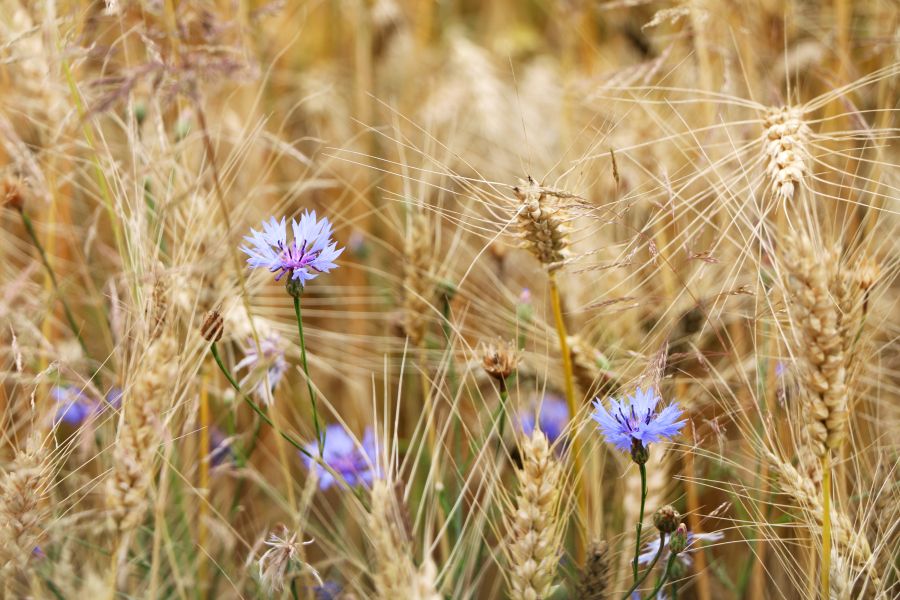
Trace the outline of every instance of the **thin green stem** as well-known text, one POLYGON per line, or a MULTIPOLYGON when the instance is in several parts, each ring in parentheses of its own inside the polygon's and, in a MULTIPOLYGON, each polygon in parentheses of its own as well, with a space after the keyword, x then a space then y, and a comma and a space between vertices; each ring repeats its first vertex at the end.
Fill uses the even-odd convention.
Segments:
POLYGON ((633 592, 646 580, 661 557, 666 546, 665 541, 665 534, 661 533, 660 545, 656 554, 642 576, 636 580, 624 595, 622 600, 628 600, 633 592))
POLYGON ((324 453, 324 446, 325 440, 324 433, 320 427, 317 408, 317 397, 309 373, 302 320, 302 316, 301 305, 299 296, 293 296, 294 308, 298 327, 300 342, 302 365, 305 376, 311 403, 314 427, 320 455, 324 453))
POLYGON ((832 538, 831 513, 830 505, 831 503, 831 450, 826 448, 826 452, 822 459, 823 481, 823 517, 822 536, 823 542, 822 546, 821 589, 821 597, 826 598, 830 597, 830 571, 832 538))
POLYGON ((264 421, 270 426, 283 438, 303 454, 309 458, 316 459, 300 443, 287 434, 278 429, 273 422, 261 408, 247 395, 242 392, 237 382, 222 361, 215 342, 212 342, 210 348, 213 356, 218 366, 229 382, 235 390, 242 398, 260 417, 264 421))
POLYGON ((669 557, 666 564, 666 568, 662 576, 648 597, 649 598, 655 598, 667 580, 669 576, 671 568, 677 558, 676 554, 672 553, 669 557))
POLYGON ((642 525, 645 509, 645 503, 647 495, 647 477, 645 464, 639 464, 641 480, 641 497, 639 518, 636 529, 635 555, 632 563, 633 577, 635 583, 638 579, 638 564, 640 552, 642 525))
POLYGON ((31 219, 23 210, 19 210, 25 229, 39 253, 43 265, 48 274, 55 292, 59 298, 62 305, 66 319, 73 333, 76 337, 82 350, 87 358, 89 355, 86 345, 65 297, 60 291, 57 279, 43 247, 34 229, 31 219))

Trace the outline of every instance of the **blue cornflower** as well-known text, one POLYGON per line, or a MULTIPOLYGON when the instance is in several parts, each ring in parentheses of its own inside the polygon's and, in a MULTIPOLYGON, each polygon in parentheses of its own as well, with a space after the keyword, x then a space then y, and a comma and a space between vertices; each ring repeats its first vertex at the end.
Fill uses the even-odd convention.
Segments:
POLYGON ((315 586, 313 590, 316 600, 335 600, 339 597, 342 590, 341 586, 336 581, 328 580, 321 585, 315 586))
POLYGON ((323 272, 327 272, 336 267, 334 260, 343 252, 343 248, 337 250, 336 243, 331 238, 332 226, 326 217, 317 221, 315 212, 304 211, 299 222, 292 218, 291 225, 294 240, 288 243, 286 236, 286 220, 283 216, 280 222, 273 217, 267 222, 262 223, 263 231, 251 230, 252 234, 244 238, 251 247, 244 246, 240 249, 250 257, 246 262, 253 268, 265 268, 276 274, 275 281, 280 281, 286 273, 291 280, 297 281, 301 286, 323 272))
POLYGON ((539 409, 538 426, 546 435, 551 445, 562 435, 569 422, 569 412, 565 400, 553 394, 546 394, 541 403, 520 412, 517 416, 520 429, 526 437, 531 437, 535 427, 535 414, 539 409))
MULTIPOLYGON (((336 480, 331 470, 340 475, 349 486, 370 485, 377 470, 377 458, 375 437, 371 427, 366 427, 361 446, 357 444, 351 435, 339 423, 326 426, 322 459, 332 470, 327 469, 308 456, 301 455, 308 469, 315 469, 318 475, 320 489, 325 490, 335 484, 336 480)), ((309 454, 315 456, 319 451, 318 441, 313 441, 304 447, 309 454)))
MULTIPOLYGON (((688 554, 697 549, 696 542, 712 542, 720 540, 725 536, 722 532, 701 533, 697 534, 688 531, 686 541, 685 550, 679 553, 676 560, 687 566, 692 565, 692 559, 688 554)), ((649 564, 659 551, 661 539, 657 537, 655 540, 646 544, 643 549, 643 553, 639 555, 638 560, 639 564, 649 564)), ((666 540, 667 546, 660 558, 660 562, 665 562, 669 556, 668 539, 672 536, 668 535, 666 540)))
POLYGON ((57 408, 54 423, 64 422, 68 425, 77 426, 81 424, 94 414, 98 412, 100 408, 99 404, 82 391, 74 386, 66 385, 60 385, 52 387, 51 394, 57 404, 57 408))
POLYGON ((209 446, 209 459, 212 466, 217 467, 234 462, 235 458, 235 452, 231 445, 231 438, 227 437, 218 427, 211 427, 209 431, 209 436, 208 440, 209 446))
POLYGON ((114 387, 109 390, 105 397, 105 402, 101 402, 75 386, 67 385, 58 385, 51 389, 51 394, 57 404, 57 409, 54 418, 54 425, 61 422, 74 427, 80 426, 93 416, 100 413, 107 407, 117 408, 121 405, 122 392, 120 388, 114 387))
POLYGON ((597 422, 602 433, 615 447, 623 451, 633 451, 636 443, 644 449, 649 444, 674 437, 687 422, 677 420, 682 414, 681 409, 674 403, 667 406, 656 414, 656 409, 660 399, 653 388, 643 389, 638 387, 633 395, 628 397, 629 405, 612 398, 608 412, 599 399, 594 402, 595 409, 591 417, 597 422))

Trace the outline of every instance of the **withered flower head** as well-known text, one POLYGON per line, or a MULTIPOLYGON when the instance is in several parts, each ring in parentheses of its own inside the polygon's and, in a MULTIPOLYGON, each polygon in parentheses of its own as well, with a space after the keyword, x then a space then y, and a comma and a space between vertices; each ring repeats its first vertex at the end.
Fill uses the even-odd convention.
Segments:
POLYGON ((217 342, 222 338, 224 330, 224 320, 222 316, 218 311, 212 310, 207 313, 201 328, 201 334, 204 339, 209 342, 217 342))
POLYGON ((503 381, 507 378, 516 370, 520 357, 519 353, 512 342, 499 340, 495 343, 483 344, 481 349, 482 365, 486 373, 499 381, 503 381))

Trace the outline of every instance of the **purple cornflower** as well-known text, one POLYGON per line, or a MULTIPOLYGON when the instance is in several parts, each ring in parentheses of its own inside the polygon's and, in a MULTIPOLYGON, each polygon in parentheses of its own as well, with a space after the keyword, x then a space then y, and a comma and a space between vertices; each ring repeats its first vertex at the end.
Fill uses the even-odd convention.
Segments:
POLYGON ((661 399, 652 387, 645 390, 637 388, 633 396, 628 396, 629 405, 612 398, 608 412, 599 399, 595 400, 592 418, 599 424, 599 428, 607 440, 623 451, 633 451, 637 441, 643 449, 649 444, 674 437, 687 421, 677 420, 682 414, 681 409, 674 403, 667 406, 657 413, 656 408, 661 399))
POLYGON ((535 427, 535 414, 539 409, 538 423, 539 429, 546 434, 551 445, 562 435, 569 422, 569 412, 565 400, 553 394, 546 394, 541 403, 519 412, 517 416, 520 429, 526 437, 531 437, 535 427))
POLYGON ((242 385, 250 384, 254 386, 254 393, 261 402, 269 403, 273 392, 289 368, 285 355, 284 343, 281 337, 276 334, 272 334, 260 339, 258 349, 252 338, 242 348, 245 357, 235 365, 235 372, 247 367, 247 376, 241 381, 242 385))
MULTIPOLYGON (((688 531, 685 550, 679 553, 676 560, 681 562, 686 566, 691 566, 692 560, 689 554, 696 549, 696 542, 712 542, 720 540, 725 536, 722 532, 701 533, 697 534, 688 531)), ((661 541, 660 537, 646 544, 643 549, 643 553, 639 555, 638 560, 639 564, 647 564, 651 562, 659 550, 661 541)), ((666 547, 659 561, 664 563, 667 559, 669 554, 668 541, 671 535, 668 535, 666 541, 666 547)))
POLYGON ((294 239, 288 245, 286 237, 286 220, 283 216, 280 222, 273 217, 267 222, 262 223, 263 231, 251 230, 252 234, 244 238, 250 247, 242 246, 241 250, 249 256, 247 263, 253 268, 265 268, 276 274, 275 281, 280 281, 286 273, 291 280, 298 281, 301 286, 323 272, 327 272, 336 267, 334 260, 343 252, 343 248, 337 250, 336 243, 331 238, 332 226, 326 217, 317 222, 315 211, 304 211, 299 222, 292 218, 291 225, 294 239))
MULTIPOLYGON (((318 463, 308 456, 302 454, 302 458, 308 469, 315 469, 319 479, 319 486, 323 491, 336 483, 332 470, 342 477, 348 486, 370 485, 377 470, 377 462, 375 436, 371 428, 367 427, 360 447, 349 433, 339 423, 326 426, 322 460, 329 466, 330 470, 318 463)), ((311 455, 318 455, 318 441, 313 441, 305 446, 305 450, 311 455)))

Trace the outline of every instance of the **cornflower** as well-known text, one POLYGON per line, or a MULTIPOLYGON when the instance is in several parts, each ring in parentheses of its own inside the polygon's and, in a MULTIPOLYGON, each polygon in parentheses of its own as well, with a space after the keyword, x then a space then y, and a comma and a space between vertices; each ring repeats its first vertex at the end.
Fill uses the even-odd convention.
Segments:
POLYGON ((317 474, 320 489, 326 490, 336 483, 335 472, 351 487, 358 485, 370 486, 377 471, 377 458, 375 437, 371 427, 366 428, 361 445, 357 443, 344 427, 336 423, 326 426, 324 442, 321 446, 321 462, 324 462, 327 468, 312 457, 319 454, 320 446, 318 442, 311 442, 304 447, 310 456, 301 455, 306 467, 317 474))
POLYGON ((297 281, 301 287, 321 273, 327 272, 336 267, 334 260, 343 252, 343 248, 339 249, 331 238, 332 226, 327 217, 317 221, 315 212, 304 211, 299 221, 292 219, 291 224, 294 239, 288 244, 286 229, 286 217, 278 221, 273 217, 262 223, 262 232, 251 228, 251 235, 244 238, 249 245, 240 247, 249 257, 247 261, 251 268, 265 268, 275 274, 276 283, 288 274, 289 281, 297 281))
POLYGON ((594 403, 594 411, 591 416, 598 424, 600 430, 609 442, 620 450, 634 453, 636 448, 644 449, 649 444, 672 438, 682 429, 687 421, 677 419, 683 414, 677 404, 670 404, 657 413, 656 409, 661 399, 652 387, 645 390, 638 387, 634 394, 627 397, 628 403, 614 399, 610 400, 610 410, 606 409, 598 398, 594 403))
POLYGON ((530 437, 535 429, 535 424, 546 435, 551 446, 562 435, 569 422, 569 411, 565 400, 553 394, 546 394, 540 404, 519 412, 517 418, 519 427, 525 436, 530 437), (535 414, 539 408, 539 414, 535 414))

